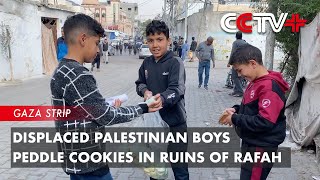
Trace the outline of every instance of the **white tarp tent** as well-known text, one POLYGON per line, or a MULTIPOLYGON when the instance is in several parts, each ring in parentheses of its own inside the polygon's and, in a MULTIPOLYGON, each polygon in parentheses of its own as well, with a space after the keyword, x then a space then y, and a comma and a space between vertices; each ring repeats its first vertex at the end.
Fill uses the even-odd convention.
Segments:
POLYGON ((287 120, 293 140, 301 146, 306 146, 311 144, 313 138, 320 133, 320 63, 320 15, 319 13, 312 22, 301 29, 299 47, 299 64, 298 71, 295 83, 287 101, 287 107, 286 112, 287 120))

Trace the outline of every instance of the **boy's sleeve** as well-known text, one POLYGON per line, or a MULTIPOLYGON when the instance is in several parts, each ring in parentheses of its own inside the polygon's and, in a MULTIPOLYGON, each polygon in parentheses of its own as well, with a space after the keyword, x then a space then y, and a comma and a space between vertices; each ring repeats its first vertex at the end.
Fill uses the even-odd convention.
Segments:
POLYGON ((182 62, 177 60, 176 63, 173 64, 169 71, 168 83, 168 87, 165 92, 160 93, 163 105, 163 107, 169 107, 174 105, 184 97, 185 89, 185 82, 186 78, 184 66, 182 62))
POLYGON ((137 81, 135 82, 136 86, 136 91, 139 96, 144 97, 144 94, 147 89, 145 74, 144 67, 144 61, 139 69, 139 73, 138 71, 139 76, 137 81))
POLYGON ((116 108, 107 104, 97 88, 95 80, 91 73, 87 72, 83 72, 79 77, 72 81, 65 87, 64 98, 68 104, 72 104, 76 106, 78 110, 78 112, 91 119, 101 125, 109 125, 121 123, 128 122, 141 114, 148 112, 148 108, 146 104, 141 104, 137 106, 131 106, 116 108))
POLYGON ((240 105, 235 105, 231 108, 233 108, 237 111, 234 113, 239 113, 240 105))
POLYGON ((234 125, 241 128, 245 130, 248 130, 252 132, 260 132, 267 131, 273 128, 280 114, 280 113, 284 106, 284 102, 283 101, 279 96, 278 94, 270 90, 271 91, 266 91, 262 92, 259 96, 259 102, 258 104, 259 108, 259 112, 257 115, 249 116, 251 115, 236 114, 232 115, 232 121, 234 125))
POLYGON ((214 64, 214 48, 212 48, 211 53, 211 58, 214 64))
POLYGON ((201 44, 198 44, 200 45, 196 48, 196 52, 194 53, 196 53, 196 57, 200 60, 202 60, 200 58, 201 44))

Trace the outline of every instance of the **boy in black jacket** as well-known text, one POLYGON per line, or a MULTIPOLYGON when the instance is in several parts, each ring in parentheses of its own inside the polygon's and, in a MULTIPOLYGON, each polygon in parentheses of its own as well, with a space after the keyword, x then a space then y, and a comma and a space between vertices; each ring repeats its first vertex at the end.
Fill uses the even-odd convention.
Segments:
MULTIPOLYGON (((55 121, 56 129, 63 132, 66 128, 67 131, 80 132, 80 129, 90 129, 95 132, 103 130, 105 126, 115 124, 127 122, 144 113, 150 112, 154 112, 160 109, 161 102, 160 95, 155 96, 156 101, 150 104, 140 104, 135 106, 119 107, 121 103, 118 99, 114 106, 107 104, 101 94, 97 86, 96 81, 91 72, 83 66, 83 63, 92 63, 99 49, 100 37, 104 34, 104 30, 98 22, 87 15, 82 14, 78 14, 68 18, 65 23, 64 27, 65 33, 65 38, 69 48, 68 53, 60 62, 54 73, 50 84, 52 96, 52 102, 53 106, 64 107, 74 107, 79 114, 79 119, 64 121, 55 121)), ((89 179, 102 180, 113 180, 109 170, 108 165, 104 163, 92 163, 89 167, 87 163, 72 163, 66 160, 62 165, 64 171, 70 175, 71 180, 89 179)), ((80 153, 84 151, 89 152, 100 152, 105 150, 101 144, 93 144, 94 136, 90 136, 89 143, 66 143, 58 147, 60 152, 64 152, 67 157, 74 152, 80 153)))
MULTIPOLYGON (((254 151, 258 152, 276 151, 278 147, 285 139, 286 121, 285 123, 286 118, 284 114, 285 106, 285 92, 290 88, 279 72, 268 71, 263 65, 261 51, 257 48, 249 44, 244 44, 237 49, 233 54, 230 60, 230 63, 239 74, 250 82, 244 94, 241 105, 236 105, 232 108, 226 109, 229 115, 222 123, 224 124, 233 125, 236 129, 237 133, 242 140, 242 152, 254 151)), ((240 179, 245 180, 249 179, 254 180, 262 180, 266 179, 272 167, 272 163, 267 166, 260 166, 255 164, 247 165, 246 166, 242 165, 240 179)))
MULTIPOLYGON (((146 100, 154 94, 160 93, 163 108, 159 111, 162 118, 170 127, 170 132, 182 132, 187 131, 186 114, 184 97, 185 91, 185 81, 186 79, 184 66, 182 61, 180 58, 174 57, 174 53, 168 50, 169 45, 170 45, 169 30, 167 26, 163 21, 153 20, 146 28, 147 42, 152 56, 146 58, 143 62, 139 70, 139 78, 136 82, 136 86, 137 94, 144 98, 146 100)), ((176 180, 189 180, 188 165, 186 164, 171 164, 176 180)), ((173 144, 169 143, 168 152, 187 152, 187 144, 180 143, 178 144, 173 144)))

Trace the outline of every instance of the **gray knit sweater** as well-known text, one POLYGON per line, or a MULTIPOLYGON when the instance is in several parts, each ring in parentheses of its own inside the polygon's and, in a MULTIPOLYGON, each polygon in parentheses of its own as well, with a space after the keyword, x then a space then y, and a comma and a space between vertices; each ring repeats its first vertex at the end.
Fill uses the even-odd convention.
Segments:
MULTIPOLYGON (((57 106, 70 106, 77 107, 78 112, 80 108, 81 118, 69 121, 56 121, 56 129, 61 132, 70 131, 87 131, 88 129, 96 131, 103 131, 105 126, 127 122, 140 115, 147 112, 148 108, 146 104, 141 104, 137 106, 131 106, 116 108, 107 104, 97 88, 96 81, 91 72, 86 68, 76 61, 69 59, 63 59, 59 64, 54 73, 50 84, 52 96, 52 105, 57 106)), ((84 151, 88 152, 92 152, 96 151, 101 152, 105 151, 104 146, 99 143, 72 144, 64 143, 63 145, 59 144, 57 149, 65 154, 65 159, 68 158, 69 154, 73 152, 80 152, 84 151)), ((100 169, 108 169, 106 164, 102 163, 98 164, 90 164, 72 163, 66 160, 62 165, 63 168, 66 173, 81 174, 91 173, 100 169)), ((90 138, 94 138, 92 135, 90 138)))

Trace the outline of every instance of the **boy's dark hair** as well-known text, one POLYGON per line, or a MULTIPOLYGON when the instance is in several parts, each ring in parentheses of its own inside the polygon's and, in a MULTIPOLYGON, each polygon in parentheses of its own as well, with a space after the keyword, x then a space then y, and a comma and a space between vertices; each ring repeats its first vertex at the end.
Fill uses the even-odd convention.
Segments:
POLYGON ((104 30, 99 22, 89 16, 88 16, 84 14, 78 14, 68 18, 65 22, 64 27, 63 25, 64 29, 65 38, 67 43, 73 42, 73 37, 77 36, 77 32, 78 33, 82 31, 86 32, 89 35, 94 36, 98 36, 102 37, 104 34, 104 30))
POLYGON ((192 40, 195 40, 195 37, 192 37, 192 40))
POLYGON ((239 30, 236 34, 236 39, 242 39, 242 32, 240 31, 239 30))
POLYGON ((230 60, 230 64, 232 65, 237 64, 245 64, 249 63, 250 60, 255 60, 258 64, 263 65, 262 57, 262 53, 261 52, 258 48, 247 43, 243 45, 242 45, 236 49, 236 50, 232 55, 230 60))
POLYGON ((147 25, 146 30, 146 36, 153 35, 157 33, 158 34, 162 33, 166 36, 167 40, 169 37, 169 29, 165 22, 157 20, 153 20, 152 22, 147 25))

